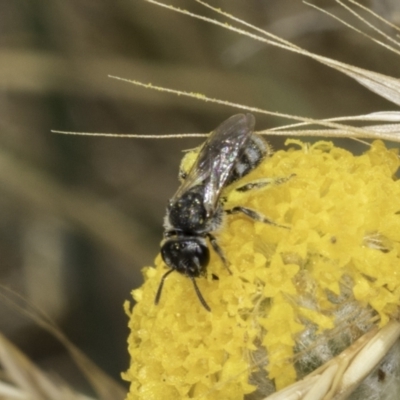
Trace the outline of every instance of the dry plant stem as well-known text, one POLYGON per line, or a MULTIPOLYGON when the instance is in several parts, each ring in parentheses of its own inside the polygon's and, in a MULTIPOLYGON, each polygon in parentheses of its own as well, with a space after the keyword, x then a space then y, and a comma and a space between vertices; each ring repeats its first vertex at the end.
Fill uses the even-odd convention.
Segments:
POLYGON ((296 400, 300 399, 310 391, 317 383, 321 376, 314 376, 302 381, 297 382, 281 391, 277 392, 272 395, 264 399, 266 400, 296 400))
POLYGON ((400 28, 394 24, 380 16, 380 15, 372 11, 372 10, 365 6, 353 0, 347 0, 351 3, 354 4, 363 10, 370 14, 375 18, 382 22, 388 26, 399 32, 400 32, 400 28))
POLYGON ((396 321, 391 321, 384 327, 369 341, 367 343, 356 356, 343 376, 338 392, 342 397, 343 399, 355 389, 361 382, 381 361, 400 336, 400 323, 396 321))
POLYGON ((400 336, 400 323, 396 321, 392 321, 379 330, 374 329, 363 336, 354 343, 339 355, 322 366, 302 380, 264 399, 267 400, 344 400, 362 383, 363 379, 371 373, 381 361, 400 336))
MULTIPOLYGON (((262 134, 280 135, 309 136, 321 136, 338 137, 355 138, 359 137, 372 139, 376 138, 398 142, 400 141, 399 134, 400 129, 397 124, 387 125, 387 129, 382 128, 385 126, 371 127, 355 127, 334 122, 341 119, 329 119, 319 120, 270 111, 214 98, 208 97, 202 94, 182 91, 154 85, 150 83, 144 83, 136 80, 132 80, 110 75, 109 77, 114 79, 124 81, 148 89, 192 98, 206 102, 214 103, 245 110, 251 112, 275 116, 298 121, 302 124, 309 125, 313 124, 325 126, 331 128, 330 130, 325 129, 291 130, 293 131, 283 130, 278 132, 274 130, 262 131, 262 134)), ((317 60, 324 64, 340 71, 353 78, 366 87, 385 98, 397 104, 400 104, 400 81, 396 79, 341 63, 322 57, 318 57, 317 60)), ((125 135, 125 137, 151 138, 153 136, 139 135, 125 135)), ((390 118, 397 117, 398 121, 398 113, 394 112, 389 112, 390 118)), ((75 134, 72 132, 54 131, 58 133, 75 134)), ((107 134, 95 134, 95 136, 112 136, 107 134)), ((345 117, 344 120, 351 120, 353 117, 345 117)), ((361 119, 361 115, 352 119, 361 119)), ((364 117, 367 121, 369 115, 364 117)), ((184 135, 176 135, 176 137, 181 137, 184 135)), ((163 138, 166 136, 160 136, 157 138, 163 138)), ((198 133, 193 135, 197 137, 198 133)))
MULTIPOLYGON (((259 37, 226 24, 221 24, 220 22, 204 18, 191 14, 194 17, 206 20, 207 22, 216 24, 222 26, 226 29, 248 36, 255 40, 263 41, 266 43, 307 56, 328 66, 342 72, 355 79, 360 83, 376 93, 399 105, 399 96, 400 80, 380 74, 377 74, 370 71, 359 68, 324 57, 309 52, 289 42, 278 39, 278 41, 263 38, 262 36, 259 37)), ((213 10, 218 14, 222 15, 242 24, 251 29, 261 33, 263 36, 270 37, 274 36, 268 32, 264 31, 257 27, 243 22, 232 16, 231 15, 198 0, 197 1, 213 10)), ((365 34, 370 39, 382 46, 398 54, 398 50, 387 45, 365 34)), ((379 31, 386 39, 394 41, 395 45, 399 45, 398 41, 394 40, 389 36, 379 31)), ((346 6, 340 1, 335 1, 343 7, 346 6)), ((358 14, 352 11, 357 17, 365 22, 358 14)), ((161 5, 153 0, 145 0, 147 1, 161 5)), ((184 10, 173 10, 179 12, 184 12, 184 10)))
POLYGON ((75 392, 65 384, 61 383, 57 383, 37 367, 22 353, 11 343, 5 337, 0 334, 0 362, 6 373, 11 383, 0 382, 0 398, 10 399, 43 400, 41 399, 56 400, 66 399, 73 400, 90 400, 91 398, 75 392))
MULTIPOLYGON (((208 102, 225 105, 238 109, 243 109, 250 112, 268 115, 271 115, 310 124, 314 124, 326 126, 332 128, 329 136, 336 137, 351 137, 378 138, 392 140, 397 140, 393 136, 387 137, 383 137, 365 129, 355 127, 336 123, 328 120, 317 120, 309 118, 281 113, 268 111, 260 108, 247 106, 240 104, 208 97, 202 94, 182 91, 154 85, 149 83, 148 84, 137 81, 110 75, 109 77, 118 80, 126 82, 149 89, 158 91, 196 99, 208 102)), ((300 132, 292 131, 291 134, 304 136, 304 131, 300 132)), ((287 135, 288 132, 273 133, 271 130, 271 134, 287 135)), ((318 132, 313 134, 320 136, 320 129, 318 132)), ((400 97, 400 82, 399 84, 399 99, 400 97)), ((58 133, 65 133, 67 132, 62 132, 58 131, 58 133)), ((270 133, 269 131, 265 131, 265 133, 270 133)))
MULTIPOLYGON (((289 42, 280 40, 276 41, 267 38, 272 36, 269 32, 264 31, 259 28, 246 23, 242 23, 247 27, 258 32, 261 32, 263 36, 258 36, 249 32, 221 22, 168 5, 152 0, 146 0, 146 1, 179 13, 185 14, 193 18, 196 18, 221 27, 262 42, 279 47, 283 49, 307 56, 325 65, 335 69, 351 77, 372 91, 400 106, 400 80, 360 68, 318 55, 298 47, 289 42)), ((215 11, 215 12, 238 22, 236 18, 220 10, 207 5, 207 6, 215 11)))
POLYGON ((315 384, 309 392, 304 396, 303 400, 314 400, 321 399, 327 392, 331 386, 332 383, 335 379, 339 366, 337 365, 331 365, 323 372, 318 380, 317 384, 315 384))
MULTIPOLYGON (((61 342, 83 374, 91 384, 99 400, 119 400, 125 397, 126 391, 124 387, 106 374, 81 351, 74 345, 67 338, 51 319, 39 310, 34 307, 23 298, 16 293, 1 286, 0 295, 22 314, 33 320, 40 326, 61 342)), ((5 351, 9 347, 14 349, 14 346, 3 338, 6 342, 5 351)), ((21 359, 25 358, 30 363, 25 356, 21 354, 21 359)), ((19 350, 15 348, 15 354, 18 354, 19 350)), ((63 398, 61 397, 55 397, 56 400, 63 398)), ((0 360, 1 358, 1 349, 0 347, 0 360)), ((0 337, 0 345, 1 343, 1 335, 0 337)))
MULTIPOLYGON (((400 80, 359 68, 311 53, 256 27, 246 23, 218 9, 214 8, 203 2, 196 0, 201 4, 226 17, 244 25, 248 28, 257 32, 262 36, 255 35, 251 33, 211 19, 207 18, 151 0, 145 0, 160 6, 165 7, 173 11, 182 13, 205 21, 265 43, 274 45, 309 57, 325 65, 335 69, 351 77, 372 91, 400 106, 400 80)), ((226 101, 207 97, 198 93, 191 93, 153 85, 139 81, 110 76, 115 79, 126 81, 145 88, 194 98, 207 102, 212 102, 253 112, 261 113, 295 120, 304 121, 300 124, 317 124, 332 127, 331 131, 322 129, 295 131, 282 131, 280 135, 297 135, 343 137, 354 137, 377 138, 388 140, 399 141, 400 128, 396 126, 381 126, 360 128, 334 123, 334 121, 353 119, 349 117, 333 119, 317 120, 273 112, 226 101)), ((140 135, 125 135, 125 137, 152 138, 152 136, 140 135)), ((271 130, 263 133, 270 134, 278 134, 271 130)), ((98 136, 115 136, 107 134, 94 134, 98 136)), ((387 47, 384 43, 378 42, 378 44, 387 47)), ((178 138, 184 135, 173 135, 178 138)), ((71 132, 56 132, 74 134, 71 132)), ((371 40, 377 41, 369 36, 371 40)))
MULTIPOLYGON (((311 53, 291 43, 273 35, 257 27, 240 20, 231 15, 209 5, 199 0, 197 2, 223 16, 245 26, 249 31, 244 30, 197 14, 152 0, 144 0, 158 6, 199 19, 261 42, 279 47, 311 58, 351 77, 367 88, 397 105, 400 105, 400 83, 399 79, 394 78, 343 63, 311 53), (250 33, 251 30, 258 34, 250 33)), ((138 80, 132 80, 111 76, 112 78, 126 81, 145 88, 190 97, 207 102, 211 102, 253 112, 266 114, 301 121, 297 126, 304 124, 316 124, 326 126, 333 129, 323 129, 288 131, 286 127, 279 127, 280 133, 270 130, 262 133, 277 135, 348 137, 379 138, 385 140, 400 141, 400 127, 396 125, 382 125, 361 128, 333 123, 340 120, 363 119, 368 120, 368 116, 349 117, 319 120, 278 113, 208 97, 198 93, 190 93, 154 85, 138 80)), ((399 42, 378 29, 377 33, 399 46, 399 42)), ((126 137, 152 138, 150 135, 123 135, 126 137)), ((387 45, 367 35, 370 39, 387 48, 387 45)), ((355 15, 368 25, 370 23, 357 14, 355 15)), ((118 136, 106 134, 93 134, 99 136, 118 136)), ((342 2, 338 2, 342 7, 347 8, 342 2)), ((173 137, 180 137, 187 136, 177 134, 173 137)), ((391 51, 399 52, 394 48, 390 47, 391 51)), ((351 1, 357 6, 361 7, 357 2, 351 1)), ((165 137, 157 135, 153 138, 159 138, 165 137)), ((57 132, 72 134, 72 132, 57 132)), ((339 20, 347 25, 346 21, 339 20)), ((193 134, 197 137, 201 135, 193 134)))
MULTIPOLYGON (((326 14, 333 18, 337 21, 343 24, 348 28, 353 30, 386 49, 395 53, 400 55, 400 53, 397 49, 390 46, 383 42, 360 30, 356 28, 352 25, 339 18, 325 10, 313 4, 308 2, 303 2, 307 5, 314 8, 322 13, 326 14)), ((340 1, 336 0, 339 5, 344 8, 352 14, 366 25, 377 33, 393 43, 393 44, 397 46, 400 44, 396 40, 385 34, 385 33, 378 29, 372 24, 360 16, 360 15, 340 1)))
POLYGON ((20 389, 18 389, 11 385, 3 382, 0 382, 0 398, 4 398, 8 400, 29 400, 31 397, 27 393, 20 389))

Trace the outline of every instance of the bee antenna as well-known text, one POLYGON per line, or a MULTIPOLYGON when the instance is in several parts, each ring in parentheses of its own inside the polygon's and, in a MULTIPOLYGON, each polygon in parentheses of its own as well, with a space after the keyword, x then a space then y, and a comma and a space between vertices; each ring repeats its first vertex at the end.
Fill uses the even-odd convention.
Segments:
POLYGON ((197 295, 200 301, 203 306, 207 311, 211 312, 211 310, 210 308, 203 297, 197 285, 196 281, 194 277, 190 277, 190 278, 192 281, 197 295))
POLYGON ((175 270, 171 269, 165 273, 162 277, 159 285, 155 299, 155 304, 158 305, 161 295, 164 283, 164 282, 166 278, 170 273, 174 271, 175 270))

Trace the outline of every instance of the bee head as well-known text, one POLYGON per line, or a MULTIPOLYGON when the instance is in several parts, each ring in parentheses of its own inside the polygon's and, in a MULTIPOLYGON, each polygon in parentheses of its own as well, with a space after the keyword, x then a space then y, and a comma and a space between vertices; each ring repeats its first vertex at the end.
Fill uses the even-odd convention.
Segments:
POLYGON ((200 237, 176 237, 165 240, 161 248, 161 254, 164 261, 171 269, 164 274, 161 280, 155 299, 155 304, 158 304, 161 296, 165 278, 173 271, 177 271, 189 277, 192 281, 196 293, 202 305, 208 311, 212 311, 204 299, 196 283, 195 278, 203 274, 209 262, 210 254, 205 240, 200 237))
POLYGON ((170 268, 179 272, 189 277, 197 277, 203 274, 209 262, 210 254, 206 241, 202 238, 198 237, 178 237, 168 239, 164 242, 161 248, 161 254, 164 261, 170 268))

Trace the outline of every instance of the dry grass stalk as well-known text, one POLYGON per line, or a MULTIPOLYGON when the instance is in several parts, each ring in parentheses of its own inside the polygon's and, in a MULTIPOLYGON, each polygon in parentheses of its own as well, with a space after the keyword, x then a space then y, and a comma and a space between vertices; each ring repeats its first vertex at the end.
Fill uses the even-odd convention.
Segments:
POLYGON ((7 382, 3 381, 0 382, 0 399, 40 400, 44 399, 53 400, 90 400, 91 398, 75 391, 59 379, 55 379, 44 372, 31 361, 4 336, 0 334, 0 362, 2 366, 4 375, 7 377, 7 382))
MULTIPOLYGON (((13 391, 16 395, 24 394, 23 399, 47 399, 51 400, 62 399, 89 399, 88 397, 75 391, 60 380, 56 381, 36 366, 19 350, 13 344, 0 334, 0 363, 5 371, 8 382, 0 380, 4 393, 13 391)), ((4 301, 13 307, 21 314, 31 319, 61 342, 84 376, 91 385, 99 400, 122 400, 125 395, 125 388, 105 373, 68 339, 51 319, 21 296, 5 287, 1 287, 0 295, 4 301)))
POLYGON ((334 358, 310 374, 304 379, 272 395, 265 398, 265 400, 345 400, 359 385, 379 364, 395 343, 400 338, 400 323, 396 321, 392 321, 387 325, 379 330, 374 329, 364 335, 350 346, 338 356, 334 358))

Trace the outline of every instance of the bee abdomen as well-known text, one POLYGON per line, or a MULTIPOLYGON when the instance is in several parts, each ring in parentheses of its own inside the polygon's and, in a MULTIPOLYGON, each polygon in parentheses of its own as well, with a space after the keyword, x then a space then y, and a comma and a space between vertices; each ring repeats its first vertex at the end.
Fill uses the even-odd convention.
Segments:
POLYGON ((253 133, 251 136, 248 144, 245 148, 243 152, 238 158, 232 170, 226 183, 228 185, 250 173, 254 169, 262 162, 265 157, 271 153, 271 150, 268 144, 263 138, 258 135, 253 133))

